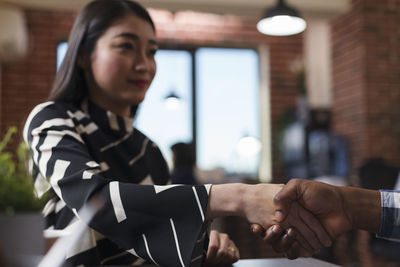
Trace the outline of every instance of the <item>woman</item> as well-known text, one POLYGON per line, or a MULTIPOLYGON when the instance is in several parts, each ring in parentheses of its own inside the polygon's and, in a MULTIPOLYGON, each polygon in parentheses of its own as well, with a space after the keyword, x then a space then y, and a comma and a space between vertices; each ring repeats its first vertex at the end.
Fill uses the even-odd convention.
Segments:
MULTIPOLYGON (((56 77, 49 101, 34 108, 27 120, 24 131, 24 139, 29 144, 33 161, 32 171, 38 196, 50 191, 51 197, 43 211, 47 222, 47 229, 69 229, 80 222, 77 211, 93 197, 103 199, 104 206, 89 223, 89 228, 75 248, 67 253, 66 262, 70 265, 137 264, 144 262, 153 262, 162 266, 201 266, 206 262, 219 265, 232 263, 239 258, 237 248, 231 240, 214 232, 210 235, 210 248, 207 253, 208 239, 207 230, 209 221, 218 216, 231 215, 240 216, 267 229, 274 221, 273 196, 281 189, 282 185, 246 185, 242 184, 185 186, 181 185, 166 185, 169 179, 167 166, 157 146, 139 131, 132 127, 136 109, 143 100, 156 71, 154 56, 158 48, 155 35, 155 28, 147 11, 136 3, 126 0, 98 0, 90 3, 81 11, 75 22, 69 38, 69 46, 63 63, 56 77)), ((310 252, 319 248, 327 235, 315 219, 310 226, 295 218, 285 226, 294 226, 300 232, 299 241, 310 252)))

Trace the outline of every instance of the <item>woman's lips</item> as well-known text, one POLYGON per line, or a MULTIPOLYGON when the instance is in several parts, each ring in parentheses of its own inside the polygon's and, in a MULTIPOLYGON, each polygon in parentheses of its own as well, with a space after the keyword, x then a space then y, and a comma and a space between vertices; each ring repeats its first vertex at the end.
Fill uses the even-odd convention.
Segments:
POLYGON ((139 79, 135 80, 129 80, 129 82, 142 89, 146 88, 148 84, 148 81, 144 79, 139 79))

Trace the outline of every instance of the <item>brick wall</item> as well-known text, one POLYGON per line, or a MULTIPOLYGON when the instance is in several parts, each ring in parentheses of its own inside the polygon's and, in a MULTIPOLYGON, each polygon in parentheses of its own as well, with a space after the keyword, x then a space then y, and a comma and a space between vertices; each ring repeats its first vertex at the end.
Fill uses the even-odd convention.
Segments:
POLYGON ((332 23, 333 71, 334 102, 332 110, 335 130, 347 136, 350 142, 351 156, 351 180, 352 184, 358 184, 357 169, 364 159, 371 157, 381 157, 393 164, 400 165, 400 78, 400 0, 383 0, 379 1, 367 0, 353 0, 351 13, 339 18, 332 23))
MULTIPOLYGON (((74 13, 68 12, 54 12, 35 10, 26 10, 26 15, 29 43, 29 49, 26 57, 18 62, 10 65, 2 65, 0 99, 1 116, 0 127, 1 137, 9 126, 18 126, 20 136, 26 118, 32 108, 39 103, 45 100, 51 88, 56 69, 56 47, 59 42, 67 39, 74 17, 74 13)), ((20 140, 14 139, 14 147, 20 140)))

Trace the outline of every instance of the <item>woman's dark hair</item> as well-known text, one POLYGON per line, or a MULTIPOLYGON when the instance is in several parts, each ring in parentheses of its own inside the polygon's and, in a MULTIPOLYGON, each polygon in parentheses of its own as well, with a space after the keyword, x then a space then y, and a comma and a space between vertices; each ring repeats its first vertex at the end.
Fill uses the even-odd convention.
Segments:
POLYGON ((77 106, 87 97, 88 93, 83 69, 79 67, 77 63, 79 54, 83 52, 89 55, 92 53, 99 38, 114 21, 123 17, 128 14, 132 14, 147 21, 155 32, 155 26, 149 14, 144 7, 137 3, 129 0, 95 0, 86 5, 78 15, 75 21, 68 40, 68 48, 62 64, 56 75, 55 80, 48 100, 59 101, 77 106))

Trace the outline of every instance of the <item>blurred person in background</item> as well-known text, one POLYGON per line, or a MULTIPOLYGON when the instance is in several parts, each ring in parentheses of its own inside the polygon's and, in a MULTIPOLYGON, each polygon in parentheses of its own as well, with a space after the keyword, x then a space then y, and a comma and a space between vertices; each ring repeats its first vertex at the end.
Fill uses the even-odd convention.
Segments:
POLYGON ((171 182, 174 184, 180 184, 193 185, 198 184, 195 174, 195 166, 194 153, 191 145, 183 142, 179 142, 171 145, 173 166, 171 174, 171 182))

